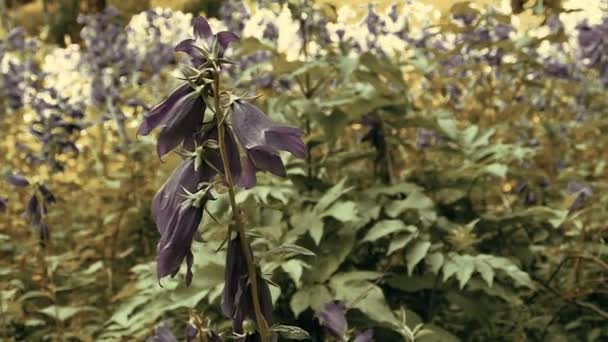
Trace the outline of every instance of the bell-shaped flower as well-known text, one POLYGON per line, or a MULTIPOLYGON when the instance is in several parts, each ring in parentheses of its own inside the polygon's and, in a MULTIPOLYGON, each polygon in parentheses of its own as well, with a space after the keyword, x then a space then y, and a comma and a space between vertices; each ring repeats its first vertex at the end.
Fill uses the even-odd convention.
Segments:
POLYGON ((197 192, 200 182, 207 181, 202 172, 195 171, 194 164, 194 158, 189 158, 179 166, 155 196, 152 205, 152 214, 161 236, 157 249, 157 275, 159 279, 168 275, 174 278, 185 258, 187 266, 186 281, 188 286, 192 279, 192 273, 193 255, 191 251, 191 245, 202 219, 204 203, 195 206, 194 201, 187 195, 197 192))
POLYGON ((279 176, 286 176, 286 171, 278 152, 280 150, 288 151, 297 158, 304 158, 306 154, 306 146, 302 140, 303 133, 300 129, 273 123, 260 109, 245 100, 237 100, 232 103, 230 119, 233 132, 247 154, 243 161, 243 169, 239 180, 237 184, 246 188, 252 188, 256 183, 255 170, 267 171, 279 176))
MULTIPOLYGON (((225 281, 222 302, 222 310, 225 316, 233 320, 233 331, 238 334, 244 334, 243 324, 246 319, 254 320, 257 324, 253 302, 253 298, 251 284, 248 277, 248 272, 246 258, 241 243, 241 239, 238 235, 228 243, 226 258, 225 281)), ((260 301, 261 311, 269 327, 273 324, 272 317, 272 301, 270 291, 268 285, 258 270, 257 277, 258 297, 260 301)))
POLYGON ((175 51, 187 53, 191 58, 194 66, 198 66, 204 63, 207 59, 202 52, 201 49, 212 52, 214 40, 217 39, 218 49, 218 57, 222 57, 229 44, 240 39, 234 32, 224 31, 214 34, 207 20, 203 17, 200 16, 193 19, 193 35, 194 39, 187 39, 182 41, 175 47, 175 51))
POLYGON ((325 304, 323 310, 317 313, 316 316, 318 318, 319 322, 326 330, 330 334, 335 337, 343 340, 348 328, 346 317, 346 307, 344 303, 340 301, 333 301, 325 304))
POLYGON ((184 83, 176 89, 162 102, 153 108, 144 118, 142 123, 137 132, 138 135, 148 135, 150 132, 158 127, 162 127, 158 140, 157 147, 157 151, 159 158, 175 148, 185 140, 190 138, 201 129, 204 114, 206 106, 201 95, 202 88, 195 89, 188 83, 184 83))
POLYGON ((356 336, 353 341, 354 342, 372 342, 374 341, 373 336, 373 330, 369 329, 364 332, 357 335, 356 336))
POLYGON ((178 342, 178 340, 169 329, 165 326, 160 326, 155 329, 155 335, 146 339, 146 342, 178 342))

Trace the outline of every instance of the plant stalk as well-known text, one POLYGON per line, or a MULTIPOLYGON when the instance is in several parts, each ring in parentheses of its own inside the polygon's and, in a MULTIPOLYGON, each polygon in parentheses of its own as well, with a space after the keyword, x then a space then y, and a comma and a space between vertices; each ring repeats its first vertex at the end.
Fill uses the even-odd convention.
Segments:
POLYGON ((253 259, 253 254, 246 234, 242 216, 236 202, 234 186, 228 157, 225 142, 225 128, 223 123, 224 115, 220 100, 220 79, 219 70, 216 70, 214 76, 215 117, 218 128, 218 141, 220 153, 224 169, 224 179, 227 184, 230 204, 233 214, 234 223, 240 237, 241 247, 246 258, 248 274, 249 280, 251 284, 252 297, 258 332, 260 333, 262 342, 270 342, 270 335, 268 326, 261 309, 258 287, 256 266, 253 259))

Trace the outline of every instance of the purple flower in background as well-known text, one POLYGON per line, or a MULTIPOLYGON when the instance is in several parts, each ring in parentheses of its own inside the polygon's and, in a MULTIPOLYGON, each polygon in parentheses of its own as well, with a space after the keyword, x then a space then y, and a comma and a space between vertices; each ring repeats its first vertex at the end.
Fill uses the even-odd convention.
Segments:
POLYGON ((268 171, 278 176, 285 176, 287 172, 277 151, 282 150, 287 151, 296 157, 303 159, 306 155, 306 146, 302 140, 303 132, 297 128, 275 124, 260 110, 249 102, 242 100, 235 100, 231 106, 232 112, 230 118, 233 131, 246 153, 246 157, 243 161, 243 170, 237 184, 246 188, 252 188, 256 183, 255 170, 268 171))
POLYGON ((398 6, 395 4, 394 3, 391 7, 391 9, 388 15, 390 19, 394 22, 398 22, 397 21, 399 17, 398 6))
POLYGON ((45 214, 44 207, 40 205, 38 198, 35 193, 28 202, 25 213, 25 216, 30 219, 33 226, 39 225, 44 214, 45 214))
POLYGON ((421 128, 419 128, 417 132, 416 147, 417 150, 422 150, 430 147, 433 145, 437 135, 434 131, 428 130, 421 128))
POLYGON ((222 337, 212 330, 205 329, 201 331, 194 324, 188 323, 186 327, 185 336, 186 334, 186 342, 206 341, 211 342, 223 342, 222 337), (206 334, 206 336, 201 336, 201 334, 206 334))
POLYGON ((592 188, 587 184, 582 182, 570 181, 567 186, 567 192, 570 194, 576 194, 576 198, 571 205, 570 210, 573 211, 580 209, 586 200, 592 196, 593 194, 592 188))
POLYGON ((157 151, 159 158, 175 148, 185 140, 191 138, 196 132, 200 130, 203 120, 203 114, 206 107, 199 90, 192 88, 189 83, 184 83, 170 94, 165 100, 153 108, 144 118, 142 123, 137 132, 138 135, 147 135, 153 130, 158 127, 163 127, 158 138, 157 151))
POLYGON ((510 34, 515 31, 512 25, 506 24, 504 24, 500 23, 502 24, 497 24, 494 28, 494 33, 498 40, 504 40, 508 39, 510 34))
POLYGON ((216 38, 219 46, 218 56, 222 57, 225 50, 228 48, 229 44, 240 39, 234 32, 224 31, 218 33, 214 35, 209 25, 208 21, 204 18, 199 16, 193 19, 193 33, 194 39, 187 39, 182 41, 175 47, 175 51, 178 51, 186 53, 192 58, 192 62, 197 66, 204 63, 206 59, 197 45, 199 43, 203 43, 203 47, 208 51, 211 52, 212 44, 216 38))
POLYGON ((5 197, 0 196, 0 213, 5 212, 7 208, 7 205, 8 199, 5 197))
POLYGON ((591 26, 585 21, 577 26, 578 32, 578 41, 581 51, 581 55, 586 61, 588 66, 598 71, 602 80, 604 85, 608 87, 608 18, 604 18, 602 23, 597 25, 591 26))
POLYGON ((369 329, 364 332, 357 335, 353 341, 354 342, 372 342, 374 341, 373 336, 373 330, 369 329))
POLYGON ((220 9, 220 17, 226 26, 232 31, 238 32, 242 32, 244 28, 246 21, 250 18, 250 14, 244 2, 245 1, 238 0, 236 1, 222 1, 220 9))
POLYGON ((263 32, 263 38, 274 41, 278 38, 278 29, 274 23, 268 22, 263 32))
POLYGON ((51 204, 56 202, 56 199, 54 195, 48 188, 46 185, 42 184, 43 185, 39 185, 38 189, 40 192, 43 198, 43 201, 47 204, 51 204))
POLYGON ((23 27, 14 27, 8 34, 6 40, 9 50, 16 50, 21 51, 25 49, 25 31, 23 27))
POLYGON ((344 303, 340 301, 333 301, 325 304, 324 309, 316 314, 317 319, 318 317, 319 322, 326 330, 329 333, 333 336, 343 340, 348 328, 348 325, 346 319, 346 307, 344 303))
POLYGON ((6 181, 12 185, 16 187, 25 187, 29 185, 30 184, 26 177, 23 176, 19 174, 12 174, 5 177, 6 181))
POLYGON ((173 173, 154 198, 152 204, 152 213, 154 220, 161 235, 157 248, 157 275, 159 279, 169 275, 174 278, 185 258, 187 269, 185 284, 190 285, 192 278, 193 255, 191 251, 191 245, 202 219, 204 203, 195 206, 192 199, 186 198, 187 192, 194 193, 198 190, 199 184, 209 180, 201 170, 195 171, 195 158, 190 158, 182 163, 173 173))
POLYGON ((168 328, 164 326, 160 326, 155 329, 155 335, 146 339, 146 342, 178 342, 177 338, 176 338, 168 328))
MULTIPOLYGON (((257 322, 254 310, 251 284, 248 278, 248 273, 246 259, 241 243, 241 239, 238 235, 229 241, 227 249, 226 262, 225 281, 222 300, 222 310, 225 316, 233 320, 233 331, 240 334, 244 333, 243 328, 243 322, 248 318, 257 322)), ((259 269, 257 273, 258 296, 260 303, 263 316, 269 326, 273 325, 272 312, 272 301, 270 291, 267 283, 260 275, 259 269)))

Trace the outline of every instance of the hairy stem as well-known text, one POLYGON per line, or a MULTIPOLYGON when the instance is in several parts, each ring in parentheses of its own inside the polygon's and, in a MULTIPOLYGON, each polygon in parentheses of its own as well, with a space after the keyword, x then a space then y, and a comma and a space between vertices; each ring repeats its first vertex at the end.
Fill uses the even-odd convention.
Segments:
POLYGON ((270 335, 268 325, 262 313, 258 289, 257 274, 256 265, 253 259, 253 255, 245 229, 242 216, 235 199, 235 191, 226 148, 225 139, 224 113, 220 101, 220 78, 219 71, 216 71, 214 77, 215 118, 218 126, 218 140, 221 158, 224 168, 224 178, 228 188, 229 199, 232 210, 235 227, 240 237, 241 247, 246 258, 248 275, 251 286, 254 310, 256 318, 258 331, 260 333, 262 342, 270 342, 270 335))

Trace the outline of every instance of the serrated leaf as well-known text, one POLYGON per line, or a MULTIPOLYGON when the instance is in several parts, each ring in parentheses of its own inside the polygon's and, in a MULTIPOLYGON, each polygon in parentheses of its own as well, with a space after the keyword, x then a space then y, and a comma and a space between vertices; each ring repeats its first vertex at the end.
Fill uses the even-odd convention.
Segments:
POLYGON ((358 309, 369 318, 377 322, 389 324, 396 328, 401 324, 388 305, 384 295, 380 287, 368 281, 353 281, 346 283, 335 283, 332 287, 335 293, 335 299, 343 300, 353 307, 358 309))
POLYGON ((325 211, 321 216, 325 217, 328 216, 332 217, 339 221, 344 222, 350 222, 355 221, 359 219, 358 214, 358 208, 355 202, 349 201, 343 202, 337 202, 331 206, 328 210, 325 211))
POLYGON ((305 310, 310 306, 310 294, 306 288, 304 288, 299 290, 291 296, 291 300, 289 302, 289 306, 295 317, 298 317, 305 310))
POLYGON ((323 236, 324 227, 323 224, 316 224, 318 225, 311 226, 308 231, 310 235, 314 241, 317 246, 319 245, 323 236))
POLYGON ((299 340, 303 340, 310 339, 310 336, 307 331, 303 330, 303 329, 296 326, 280 325, 274 326, 271 330, 277 333, 281 336, 288 339, 299 340))
POLYGON ((443 282, 445 282, 453 275, 458 271, 458 264, 451 259, 453 258, 449 257, 445 262, 442 269, 443 273, 443 282))
POLYGON ((361 242, 374 241, 386 236, 394 233, 403 231, 407 231, 411 233, 417 231, 417 228, 413 226, 407 226, 400 220, 383 220, 376 223, 367 233, 361 242))
POLYGON ((296 259, 291 259, 281 264, 281 268, 290 276, 296 285, 297 287, 300 283, 304 267, 304 262, 300 260, 296 259))
POLYGON ((389 255, 400 249, 404 248, 410 242, 418 236, 418 235, 417 231, 410 234, 402 234, 392 239, 387 251, 387 255, 389 255))
POLYGON ((320 199, 316 205, 314 211, 318 213, 322 213, 323 212, 340 197, 351 190, 353 187, 345 187, 346 179, 347 178, 343 178, 342 180, 327 191, 320 199))
POLYGON ((408 251, 406 255, 407 267, 408 271, 408 275, 411 275, 415 266, 425 257, 431 245, 430 241, 417 241, 408 251))
POLYGON ((444 257, 442 253, 438 252, 434 252, 434 253, 429 254, 425 259, 427 265, 429 266, 432 273, 437 274, 443 265, 444 263, 444 257))
POLYGON ((493 283, 494 275, 494 271, 490 265, 483 260, 476 258, 475 261, 475 267, 477 272, 481 275, 482 279, 486 282, 489 287, 492 287, 493 283))
POLYGON ((290 307, 296 318, 301 313, 310 307, 314 311, 318 311, 322 309, 324 304, 333 299, 332 296, 327 288, 323 285, 318 284, 311 287, 303 288, 294 293, 290 301, 290 307))
POLYGON ((287 234, 285 240, 286 242, 291 243, 295 242, 299 237, 307 232, 309 232, 313 238, 317 237, 319 242, 322 236, 323 232, 323 221, 318 214, 310 210, 306 210, 295 214, 291 216, 290 221, 294 229, 290 230, 287 234), (310 232, 311 230, 315 230, 314 232, 310 232))
POLYGON ((407 198, 403 200, 398 201, 394 201, 388 204, 386 208, 386 212, 388 216, 392 217, 396 217, 402 213, 406 210, 410 209, 419 210, 432 209, 434 206, 434 202, 430 198, 426 196, 421 192, 414 192, 409 194, 407 198))
POLYGON ((467 255, 463 255, 456 259, 459 266, 456 276, 459 281, 459 286, 462 290, 466 284, 470 279, 475 269, 475 265, 473 257, 467 255))
POLYGON ((284 244, 268 252, 270 253, 267 254, 291 254, 300 255, 311 256, 315 256, 316 254, 308 249, 294 244, 291 244, 287 243, 289 244, 284 244))
POLYGON ((484 168, 487 172, 503 179, 505 178, 508 170, 508 167, 503 164, 496 163, 488 165, 484 168))
POLYGON ((62 322, 64 322, 68 320, 77 314, 83 312, 90 311, 99 312, 100 310, 96 308, 92 307, 86 307, 60 306, 52 305, 43 309, 38 311, 38 312, 42 313, 62 322))

